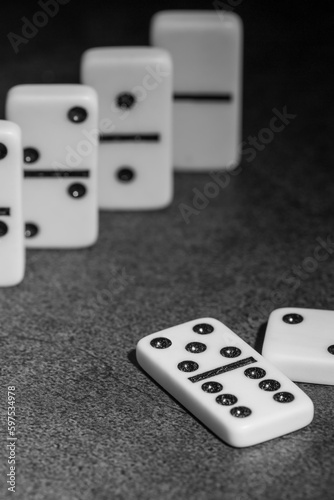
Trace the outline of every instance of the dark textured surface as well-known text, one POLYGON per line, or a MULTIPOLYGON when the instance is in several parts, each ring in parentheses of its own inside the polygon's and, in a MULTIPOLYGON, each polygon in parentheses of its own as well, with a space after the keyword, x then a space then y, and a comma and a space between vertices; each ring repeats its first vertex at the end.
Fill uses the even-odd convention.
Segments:
MULTIPOLYGON (((142 336, 197 317, 212 316, 222 321, 253 346, 260 346, 269 312, 277 307, 292 305, 334 310, 334 254, 321 262, 312 261, 318 238, 334 237, 333 108, 333 83, 329 74, 333 59, 332 16, 324 11, 315 15, 313 4, 298 11, 285 2, 270 6, 245 0, 237 9, 245 21, 245 67, 244 142, 268 126, 275 107, 281 112, 284 106, 296 117, 250 162, 245 154, 240 173, 186 224, 179 211, 181 202, 191 206, 195 187, 202 192, 211 180, 208 174, 176 174, 173 206, 161 212, 101 213, 99 242, 93 247, 79 251, 27 251, 27 277, 19 287, 0 290, 1 360, 1 408, 5 409, 5 390, 9 384, 17 387, 17 499, 29 500, 185 499, 325 499, 333 497, 334 435, 334 387, 299 384, 315 402, 315 419, 309 427, 284 437, 243 450, 227 447, 137 367, 133 348, 142 336)), ((86 3, 74 0, 60 8, 59 14, 15 55, 5 38, 9 31, 19 32, 21 16, 31 17, 37 9, 36 3, 19 2, 3 11, 1 29, 1 107, 9 88, 16 83, 77 81, 80 52, 92 45, 146 43, 149 18, 155 10, 194 5, 163 2, 154 5, 86 3)), ((5 475, 8 468, 3 450, 0 498, 6 498, 5 475)), ((212 7, 206 2, 198 2, 198 7, 212 7)))

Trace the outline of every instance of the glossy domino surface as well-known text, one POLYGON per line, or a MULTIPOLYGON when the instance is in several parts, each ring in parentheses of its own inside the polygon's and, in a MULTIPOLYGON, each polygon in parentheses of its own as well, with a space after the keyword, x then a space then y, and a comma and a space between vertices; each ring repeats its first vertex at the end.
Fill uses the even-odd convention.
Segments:
POLYGON ((98 111, 97 96, 94 89, 81 85, 46 85, 20 85, 12 88, 8 93, 6 107, 6 116, 21 127, 24 163, 23 210, 26 227, 26 246, 38 248, 79 248, 89 246, 96 242, 98 231, 97 180, 97 150, 98 144, 97 115, 98 111))
POLYGON ((241 19, 235 13, 227 12, 222 15, 214 11, 180 11, 161 11, 152 18, 150 34, 151 44, 169 51, 172 57, 174 68, 174 86, 173 129, 174 167, 183 170, 206 170, 216 168, 232 168, 240 161, 241 123, 241 97, 243 31, 241 19))
POLYGON ((171 140, 172 82, 172 64, 170 56, 166 51, 149 47, 96 48, 86 51, 83 55, 81 63, 81 78, 82 82, 95 88, 99 97, 99 123, 100 135, 99 158, 99 205, 101 209, 140 210, 163 208, 171 202, 173 193, 172 147, 171 140))
POLYGON ((334 385, 334 311, 302 308, 289 308, 279 308, 272 312, 269 318, 262 350, 262 354, 294 381, 303 382, 334 385))
POLYGON ((24 229, 22 211, 22 155, 21 132, 18 126, 14 123, 0 119, 0 286, 12 286, 21 282, 24 276, 25 264, 24 229))
POLYGON ((313 403, 305 393, 268 361, 219 321, 212 318, 202 318, 146 336, 137 343, 137 360, 144 370, 219 437, 227 443, 236 447, 244 447, 257 444, 297 430, 309 424, 313 418, 313 403))

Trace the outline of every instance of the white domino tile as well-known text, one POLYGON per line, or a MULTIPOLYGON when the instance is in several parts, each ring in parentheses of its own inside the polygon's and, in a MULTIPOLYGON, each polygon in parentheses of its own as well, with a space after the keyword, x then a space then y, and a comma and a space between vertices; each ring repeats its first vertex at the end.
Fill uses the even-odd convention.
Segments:
POLYGON ((11 286, 16 285, 21 282, 24 276, 25 268, 24 228, 22 210, 22 155, 21 132, 19 127, 14 123, 0 119, 0 286, 11 286))
POLYGON ((174 67, 173 143, 174 147, 174 167, 180 170, 207 170, 223 168, 232 168, 238 164, 240 156, 242 101, 242 59, 243 29, 241 20, 236 13, 227 12, 221 17, 214 11, 186 11, 159 11, 152 19, 150 36, 152 45, 163 48, 170 52, 174 67))
POLYGON ((86 86, 71 84, 50 85, 20 85, 12 88, 8 94, 6 106, 6 116, 21 127, 24 153, 23 209, 26 226, 26 246, 37 248, 79 248, 92 245, 96 241, 98 234, 97 173, 98 131, 97 127, 98 105, 96 91, 86 86))
POLYGON ((82 82, 95 88, 99 97, 99 123, 100 135, 99 158, 99 205, 101 209, 112 210, 149 210, 163 208, 171 203, 173 192, 173 174, 171 132, 172 92, 172 64, 170 56, 166 51, 150 47, 124 47, 110 48, 91 48, 83 54, 81 65, 81 78, 82 82))
POLYGON ((309 424, 313 418, 313 404, 309 397, 277 368, 252 348, 222 323, 212 318, 202 318, 143 337, 137 344, 137 360, 144 370, 219 437, 228 444, 237 447, 244 447, 257 444, 297 430, 309 424))

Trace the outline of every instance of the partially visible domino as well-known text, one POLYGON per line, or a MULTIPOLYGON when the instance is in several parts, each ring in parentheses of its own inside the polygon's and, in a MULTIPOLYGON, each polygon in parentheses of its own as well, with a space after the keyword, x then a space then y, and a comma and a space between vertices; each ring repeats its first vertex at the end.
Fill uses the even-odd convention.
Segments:
POLYGON ((99 208, 110 210, 148 210, 164 208, 171 203, 173 195, 173 175, 171 133, 172 129, 171 117, 172 107, 172 63, 170 55, 165 50, 149 47, 104 47, 88 49, 83 55, 81 65, 81 81, 97 90, 99 100, 99 126, 100 130, 98 190, 99 208))
POLYGON ((212 318, 201 318, 146 336, 138 342, 136 352, 138 361, 142 368, 198 418, 220 438, 230 445, 237 447, 251 446, 294 431, 308 425, 313 419, 314 409, 312 401, 303 391, 268 361, 219 321, 212 318))
POLYGON ((278 309, 272 312, 269 318, 262 351, 264 356, 272 362, 294 381, 303 382, 334 385, 334 311, 290 307, 278 309))
POLYGON ((238 15, 232 12, 225 12, 221 18, 213 10, 176 10, 157 12, 151 20, 150 37, 152 45, 165 49, 171 54, 174 68, 173 144, 174 162, 175 169, 183 170, 202 171, 236 166, 240 160, 242 97, 242 74, 243 30, 242 22, 238 15))
POLYGON ((4 120, 0 120, 0 286, 10 286, 17 285, 24 278, 25 264, 24 227, 23 223, 22 204, 22 156, 21 133, 19 126, 14 123, 4 120))

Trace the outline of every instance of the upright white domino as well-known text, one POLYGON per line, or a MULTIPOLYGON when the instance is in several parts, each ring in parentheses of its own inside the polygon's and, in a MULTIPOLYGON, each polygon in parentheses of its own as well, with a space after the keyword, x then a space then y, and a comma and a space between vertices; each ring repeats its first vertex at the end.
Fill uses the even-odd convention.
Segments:
POLYGON ((312 420, 314 411, 312 402, 308 396, 268 361, 219 321, 211 318, 202 318, 147 336, 140 340, 137 346, 137 358, 140 365, 163 387, 168 391, 220 438, 235 447, 243 447, 253 445, 292 432, 309 424, 312 420))
POLYGON ((272 312, 269 318, 262 351, 263 355, 272 362, 293 381, 334 385, 334 311, 290 307, 278 309, 272 312))
POLYGON ((170 57, 165 51, 149 47, 145 48, 96 48, 86 51, 83 55, 81 65, 81 82, 96 88, 99 98, 99 117, 100 137, 99 160, 99 206, 103 209, 154 209, 163 208, 171 202, 173 193, 172 157, 171 142, 172 72, 172 65, 170 57))
POLYGON ((204 170, 218 168, 231 168, 237 165, 240 159, 242 43, 242 22, 236 14, 226 12, 223 17, 212 11, 165 11, 157 13, 151 20, 151 43, 155 46, 161 47, 171 52, 174 68, 174 106, 173 110, 174 120, 173 127, 174 163, 175 169, 190 170, 204 170))
POLYGON ((0 119, 0 286, 10 286, 15 285, 23 280, 25 267, 24 229, 22 211, 22 156, 21 133, 20 128, 14 123, 0 119))
POLYGON ((23 209, 26 226, 26 243, 27 247, 46 248, 78 248, 91 245, 96 241, 98 233, 97 180, 97 121, 98 109, 96 90, 80 85, 66 85, 19 85, 10 90, 7 98, 6 113, 8 118, 21 126, 24 155, 23 209))

